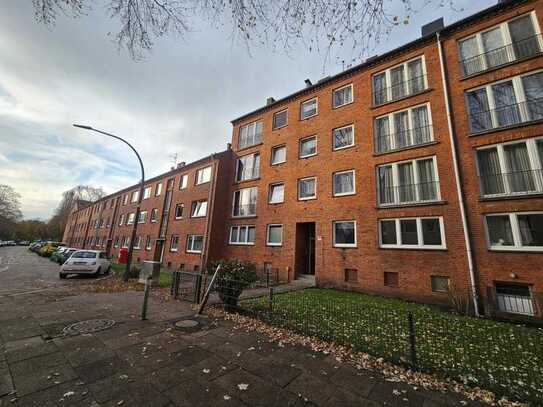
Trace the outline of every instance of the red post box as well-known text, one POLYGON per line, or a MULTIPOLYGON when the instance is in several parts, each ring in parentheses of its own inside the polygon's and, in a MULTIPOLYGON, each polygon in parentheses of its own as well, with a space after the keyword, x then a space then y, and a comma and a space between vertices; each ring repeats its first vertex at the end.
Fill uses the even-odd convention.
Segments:
POLYGON ((119 263, 124 264, 126 264, 128 259, 128 249, 126 248, 121 248, 119 252, 119 263))

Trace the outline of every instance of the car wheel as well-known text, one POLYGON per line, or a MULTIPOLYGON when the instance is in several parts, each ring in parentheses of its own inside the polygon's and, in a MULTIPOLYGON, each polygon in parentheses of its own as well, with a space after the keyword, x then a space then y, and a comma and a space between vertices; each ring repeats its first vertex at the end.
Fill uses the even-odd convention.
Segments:
POLYGON ((95 277, 99 276, 101 272, 101 267, 99 267, 94 274, 95 277))
POLYGON ((64 273, 59 273, 59 277, 60 279, 64 279, 66 278, 66 274, 64 273))
POLYGON ((106 275, 110 273, 111 271, 111 266, 108 266, 108 267, 105 272, 104 274, 106 275))

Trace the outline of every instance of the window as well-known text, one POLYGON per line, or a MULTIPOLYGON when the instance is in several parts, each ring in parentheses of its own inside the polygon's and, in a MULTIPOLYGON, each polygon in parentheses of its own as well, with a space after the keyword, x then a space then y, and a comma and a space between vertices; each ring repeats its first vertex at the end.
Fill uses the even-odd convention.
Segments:
POLYGON ((145 250, 151 250, 152 246, 152 240, 150 235, 147 235, 146 240, 145 246, 145 250))
POLYGON ((378 184, 378 204, 382 206, 393 205, 399 205, 422 202, 435 201, 440 199, 439 181, 437 174, 437 166, 435 157, 419 159, 383 165, 377 168, 378 184))
POLYGON ((449 290, 449 284, 450 282, 449 277, 443 276, 431 276, 431 283, 432 291, 435 292, 447 293, 449 290))
POLYGON ((139 190, 132 192, 131 199, 131 203, 134 203, 138 201, 139 197, 139 190))
POLYGON ((279 224, 271 224, 267 226, 266 245, 271 246, 282 246, 283 240, 283 225, 279 224))
POLYGON ((261 143, 262 135, 262 127, 263 129, 262 121, 256 121, 240 127, 239 131, 238 148, 242 149, 247 147, 261 143))
POLYGON ((182 203, 177 203, 175 209, 175 219, 181 219, 183 216, 184 204, 182 203))
POLYGON ((374 147, 377 154, 413 146, 425 144, 433 141, 432 123, 431 118, 429 104, 426 104, 391 113, 374 119, 374 147))
POLYGON ((269 189, 269 193, 268 202, 271 204, 281 203, 284 202, 284 183, 276 183, 274 184, 270 184, 269 189))
POLYGON ((191 211, 191 216, 192 218, 199 217, 205 217, 207 213, 207 201, 205 200, 199 200, 201 201, 196 201, 192 202, 191 211))
POLYGON ((348 268, 344 269, 344 281, 347 282, 357 282, 358 280, 358 270, 356 269, 355 269, 348 268))
POLYGON ((129 236, 125 236, 124 238, 123 236, 123 242, 122 247, 124 248, 128 248, 130 242, 130 238, 129 236))
POLYGON ((152 187, 146 187, 144 190, 144 192, 143 199, 147 199, 150 198, 151 194, 151 191, 152 187))
POLYGON ((541 53, 541 38, 535 13, 529 13, 486 30, 459 41, 458 45, 463 76, 467 76, 509 63, 519 59, 530 57, 541 53))
POLYGON ((119 226, 122 226, 124 222, 125 216, 124 214, 121 214, 119 218, 119 226))
POLYGON ((338 196, 351 195, 355 193, 355 172, 356 171, 352 170, 337 172, 333 174, 333 195, 338 196))
POLYGON ((132 225, 134 223, 135 217, 135 213, 129 213, 128 216, 126 224, 128 225, 132 225))
POLYGON ((134 241, 133 248, 136 249, 140 249, 140 236, 135 236, 134 241))
POLYGON ((155 191, 155 196, 160 196, 162 191, 162 183, 158 183, 156 186, 155 191))
POLYGON ((495 285, 497 306, 500 311, 511 313, 533 316, 534 314, 534 305, 532 297, 531 286, 523 284, 518 284, 496 283, 495 285))
POLYGON ((236 226, 232 226, 230 230, 230 236, 229 243, 237 245, 254 245, 255 239, 255 226, 251 225, 240 225, 236 226))
POLYGON ((110 209, 114 207, 115 201, 115 199, 111 199, 110 204, 110 209))
POLYGON ((286 109, 281 111, 273 113, 273 115, 272 128, 275 130, 283 127, 287 125, 288 115, 288 110, 286 109))
POLYGON ((187 188, 188 184, 188 174, 185 174, 181 176, 180 181, 179 188, 180 190, 183 189, 187 188))
POLYGON ((236 181, 239 182, 241 181, 255 179, 259 177, 260 157, 261 156, 257 153, 241 156, 237 161, 236 172, 236 181))
POLYGON ((145 223, 147 218, 147 211, 141 211, 140 213, 139 211, 138 223, 145 223))
POLYGON ((282 146, 278 146, 272 147, 271 156, 271 165, 275 165, 286 162, 286 146, 284 145, 280 145, 282 146))
POLYGON ((520 213, 516 213, 494 214, 485 216, 489 246, 491 250, 511 250, 534 251, 543 251, 543 212, 520 213))
POLYGON ((316 155, 317 153, 317 140, 316 136, 312 136, 300 140, 299 145, 299 156, 300 158, 304 158, 316 155))
POLYGON ((116 236, 114 240, 114 247, 118 247, 119 245, 119 236, 116 236))
POLYGON ((234 192, 233 203, 233 216, 237 217, 246 216, 252 216, 256 215, 257 193, 257 187, 253 187, 251 188, 245 188, 234 192))
POLYGON ((316 199, 316 177, 309 177, 307 178, 303 178, 298 180, 298 199, 303 200, 316 199))
POLYGON ((414 249, 446 249, 445 238, 442 217, 424 217, 420 218, 410 218, 384 219, 379 221, 380 247, 385 248, 414 249))
POLYGON ((210 182, 211 178, 212 167, 211 166, 200 169, 196 172, 196 174, 195 185, 199 185, 205 183, 210 182))
POLYGON ((128 202, 128 194, 126 194, 125 196, 124 194, 123 201, 123 205, 126 205, 128 202))
POLYGON ((173 252, 177 252, 178 248, 179 236, 177 235, 172 235, 171 238, 170 247, 170 251, 173 252))
POLYGON ((388 287, 391 287, 396 288, 399 286, 399 282, 398 273, 396 272, 384 272, 384 285, 388 287))
POLYGON ((539 71, 488 84, 482 87, 465 92, 466 103, 469 114, 469 118, 471 133, 477 133, 497 128, 515 125, 526 122, 534 121, 543 119, 543 71, 539 71))
POLYGON ((332 96, 332 104, 333 108, 337 108, 350 103, 353 102, 353 84, 348 85, 344 86, 333 91, 332 96))
POLYGON ((543 192, 543 138, 538 139, 530 139, 488 146, 477 150, 477 160, 481 193, 483 197, 522 195, 543 192))
POLYGON ((349 125, 343 127, 337 128, 332 131, 333 146, 333 150, 338 150, 349 147, 354 146, 354 125, 349 125))
POLYGON ((334 221, 333 224, 333 243, 334 247, 356 247, 356 221, 334 221))
POLYGON ((154 223, 157 222, 158 213, 158 209, 157 208, 153 208, 151 211, 150 222, 154 223))
POLYGON ((309 118, 314 116, 317 115, 317 98, 314 98, 307 101, 301 103, 300 108, 300 118, 301 120, 309 118))
POLYGON ((201 235, 189 235, 188 234, 187 239, 186 251, 192 253, 200 253, 202 252, 203 244, 203 236, 201 235))
POLYGON ((391 68, 383 72, 373 75, 372 82, 373 101, 374 105, 379 105, 403 98, 423 91, 427 89, 426 72, 424 57, 421 56, 391 68))

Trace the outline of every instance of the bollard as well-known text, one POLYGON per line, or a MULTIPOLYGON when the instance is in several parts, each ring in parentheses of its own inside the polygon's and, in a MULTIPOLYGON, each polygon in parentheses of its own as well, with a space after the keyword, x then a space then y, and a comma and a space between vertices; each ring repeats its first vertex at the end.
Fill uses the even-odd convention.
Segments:
POLYGON ((270 287, 269 290, 269 318, 271 321, 273 314, 273 287, 270 287))
POLYGON ((412 369, 417 369, 417 365, 416 344, 416 340, 414 327, 413 314, 410 312, 408 312, 408 327, 409 333, 410 349, 411 365, 412 369))
POLYGON ((147 319, 146 315, 147 311, 147 307, 148 299, 152 281, 152 277, 147 277, 145 281, 144 295, 143 306, 142 304, 141 320, 143 321, 147 319))

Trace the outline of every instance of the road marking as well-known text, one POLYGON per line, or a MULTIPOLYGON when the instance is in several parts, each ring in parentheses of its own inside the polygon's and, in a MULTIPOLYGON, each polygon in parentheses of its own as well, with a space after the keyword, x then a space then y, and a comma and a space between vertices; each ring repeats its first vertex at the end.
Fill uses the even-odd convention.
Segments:
POLYGON ((7 266, 3 268, 0 268, 0 272, 3 272, 8 270, 10 268, 7 266))
POLYGON ((54 287, 47 287, 49 288, 45 288, 36 290, 21 292, 10 294, 8 294, 0 295, 0 297, 7 297, 23 295, 39 292, 46 291, 46 290, 50 290, 54 287))

